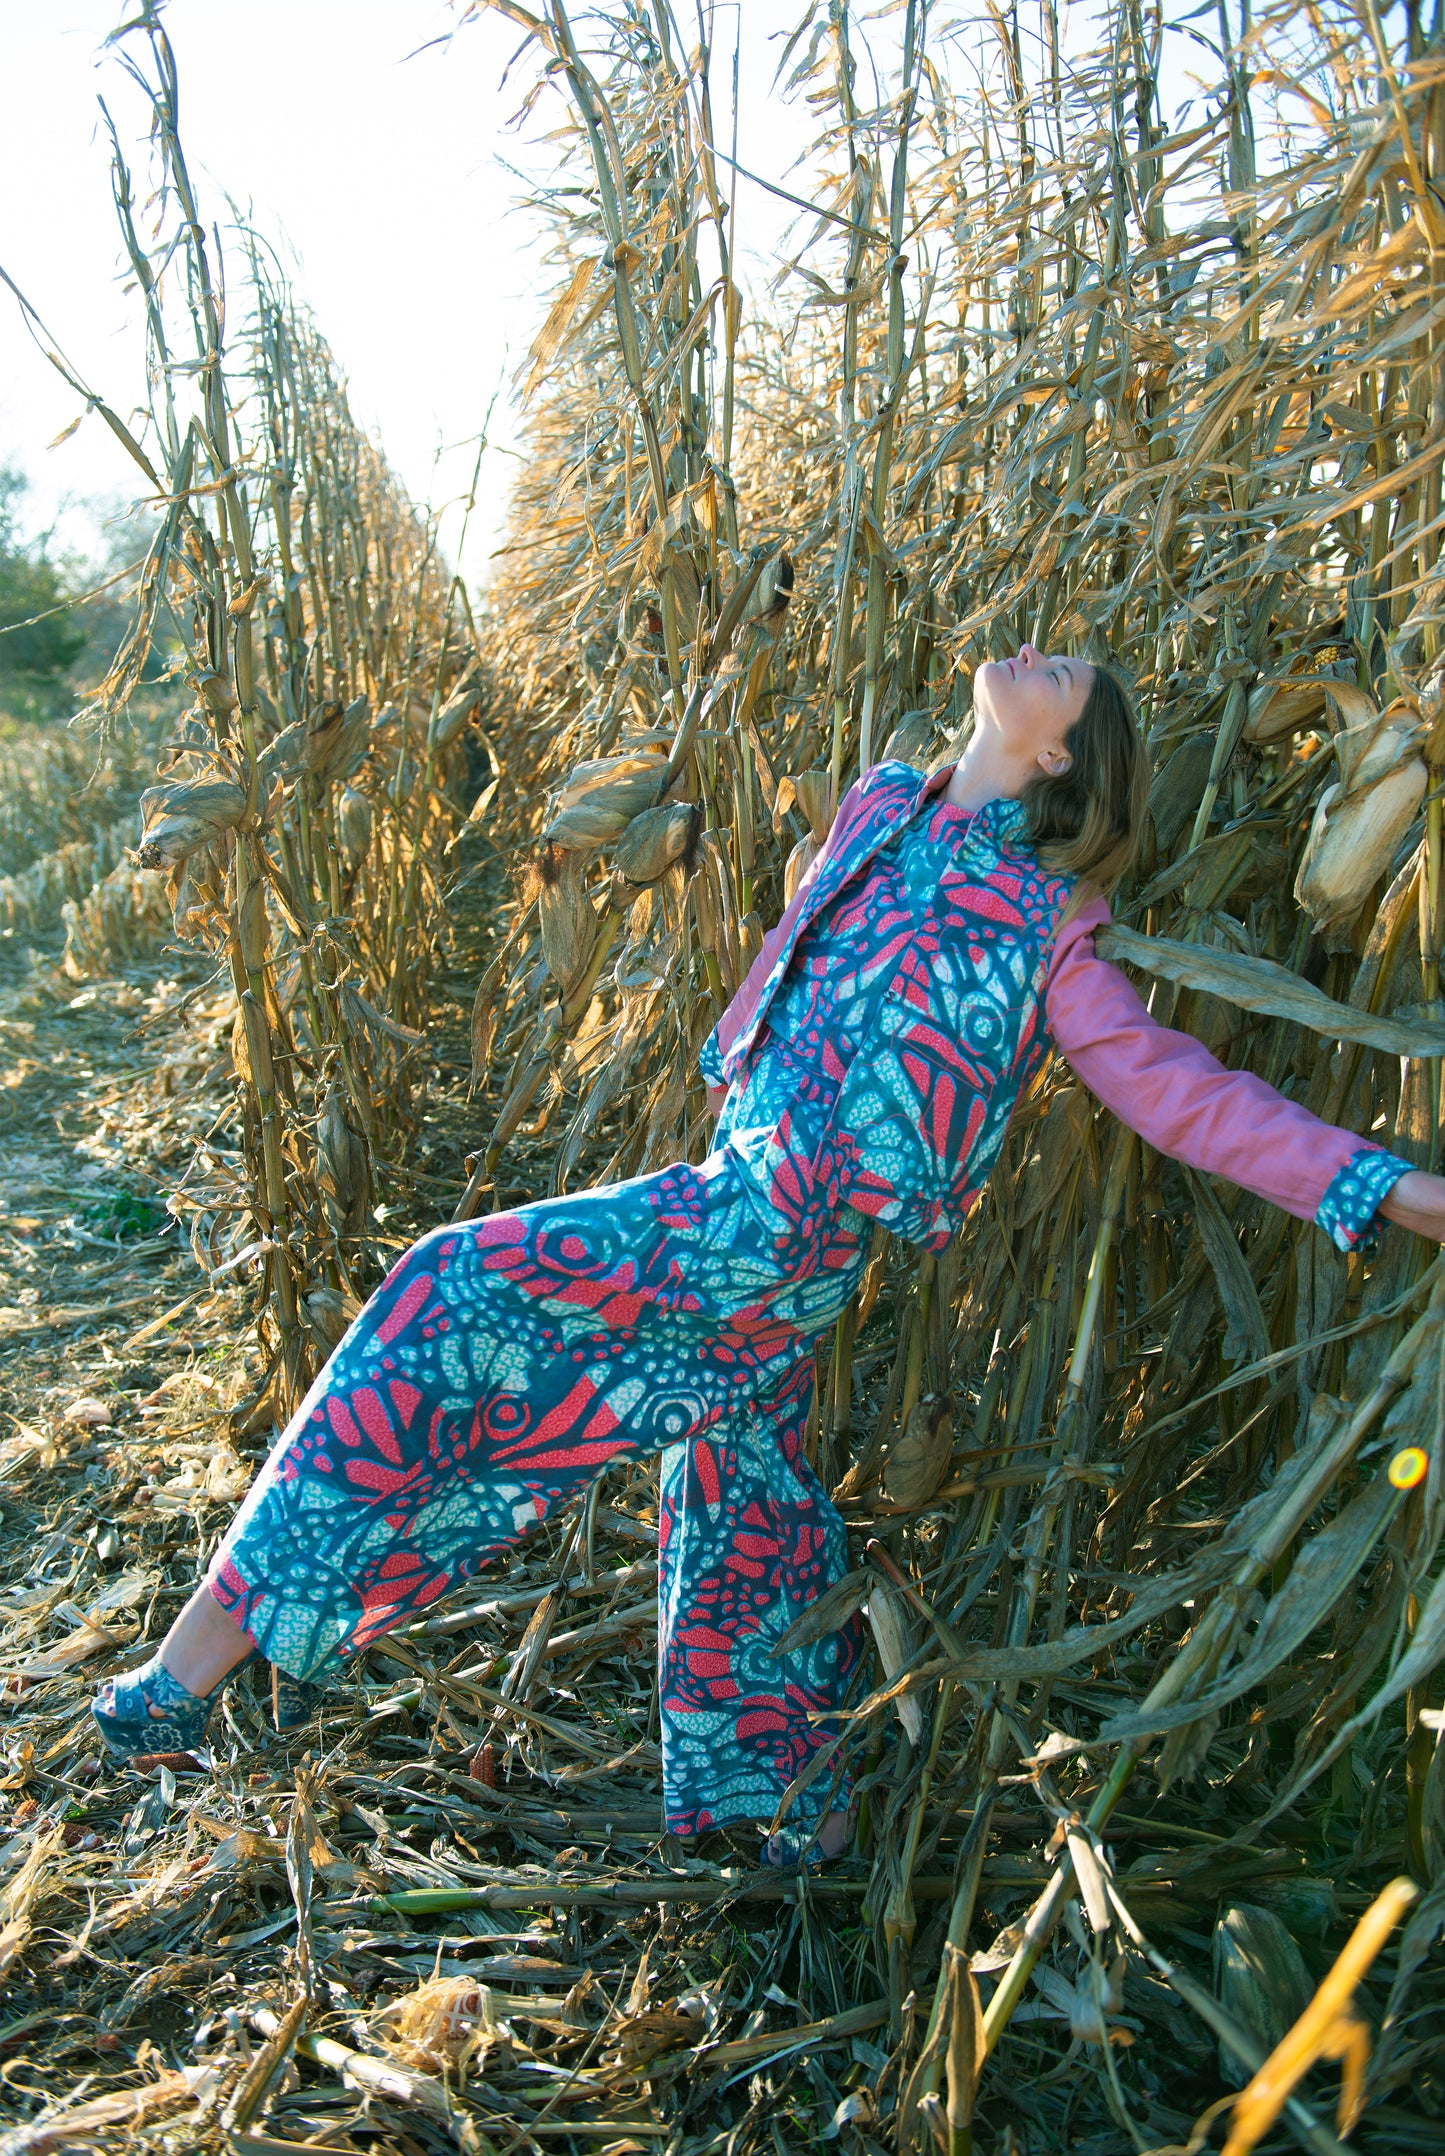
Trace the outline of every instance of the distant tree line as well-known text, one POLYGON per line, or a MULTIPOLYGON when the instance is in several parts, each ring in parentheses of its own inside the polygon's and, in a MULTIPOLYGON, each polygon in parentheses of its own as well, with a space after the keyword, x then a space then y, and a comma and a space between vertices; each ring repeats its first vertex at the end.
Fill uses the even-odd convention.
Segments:
MULTIPOLYGON (((126 628, 132 604, 129 577, 123 573, 144 555, 148 539, 147 512, 138 510, 106 520, 108 539, 96 558, 82 560, 57 552, 51 532, 26 538, 23 511, 29 481, 14 463, 0 460, 0 721, 46 720, 67 716, 106 673, 126 628)), ((168 642, 163 636, 153 651, 144 678, 155 682, 165 674, 168 642)))
POLYGON ((53 704, 68 687, 68 675, 84 653, 88 640, 87 628, 78 618, 73 602, 78 595, 67 567, 52 557, 49 533, 28 541, 19 535, 20 511, 28 482, 12 464, 0 465, 0 702, 15 715, 29 715, 53 704))

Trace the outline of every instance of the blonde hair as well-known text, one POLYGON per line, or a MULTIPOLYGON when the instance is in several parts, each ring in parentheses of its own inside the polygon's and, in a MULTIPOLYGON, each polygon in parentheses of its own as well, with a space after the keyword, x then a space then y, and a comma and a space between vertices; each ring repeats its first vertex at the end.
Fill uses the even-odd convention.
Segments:
POLYGON ((1150 779, 1147 753, 1128 697, 1119 679, 1105 667, 1094 665, 1092 684, 1080 715, 1063 740, 1072 760, 1068 771, 1058 776, 1039 775, 1019 797, 1028 817, 1031 842, 1042 864, 1053 873, 1072 876, 1105 895, 1125 873, 1134 855, 1147 811, 1150 779))

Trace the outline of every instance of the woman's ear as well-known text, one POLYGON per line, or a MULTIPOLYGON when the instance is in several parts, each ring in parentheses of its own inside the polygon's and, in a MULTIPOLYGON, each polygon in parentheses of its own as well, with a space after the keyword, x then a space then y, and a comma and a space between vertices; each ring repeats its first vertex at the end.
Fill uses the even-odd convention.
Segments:
POLYGON ((1052 778, 1062 777, 1072 768, 1073 758, 1067 749, 1061 746, 1046 747, 1038 752, 1037 761, 1045 774, 1052 778))

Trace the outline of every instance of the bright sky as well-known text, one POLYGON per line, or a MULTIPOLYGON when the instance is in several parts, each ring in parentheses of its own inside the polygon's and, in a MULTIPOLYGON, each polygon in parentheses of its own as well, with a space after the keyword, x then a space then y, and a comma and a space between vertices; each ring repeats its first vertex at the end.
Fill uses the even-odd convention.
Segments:
MULTIPOLYGON (((550 283, 527 214, 510 208, 523 185, 510 165, 542 169, 527 143, 561 119, 561 96, 549 92, 519 136, 507 128, 537 70, 529 52, 502 84, 522 32, 498 15, 457 29, 458 13, 436 0, 249 0, 239 9, 208 0, 172 0, 163 17, 178 56, 182 138, 205 215, 225 223, 227 194, 250 207, 259 230, 285 245, 291 275, 348 376, 354 405, 418 500, 448 501, 466 486, 488 403, 527 351, 550 283)), ((138 181, 146 168, 145 113, 107 34, 127 12, 118 0, 0 0, 0 77, 9 85, 0 148, 0 260, 82 375, 123 414, 144 397, 144 332, 137 295, 125 293, 99 95, 114 114, 138 181)), ((0 460, 15 460, 32 480, 31 524, 58 521, 59 541, 90 551, 96 530, 86 503, 136 494, 130 462, 94 415, 52 453, 45 446, 75 417, 78 402, 25 331, 13 299, 0 287, 0 460)), ((733 22, 744 32, 739 161, 780 178, 808 137, 811 115, 767 99, 782 18, 775 0, 717 8, 717 44, 730 50, 716 94, 719 138, 723 141, 733 22)), ((491 473, 463 566, 478 577, 499 531, 514 428, 501 403, 491 473)), ((740 237, 768 249, 789 213, 753 187, 739 194, 740 237)))
MULTIPOLYGON (((164 19, 178 58, 182 139, 207 221, 226 223, 230 195, 275 245, 349 379, 353 405, 418 501, 453 502, 465 488, 490 400, 501 387, 479 507, 460 566, 479 579, 500 536, 518 436, 507 392, 554 285, 528 212, 514 209, 527 174, 551 169, 539 139, 562 118, 562 93, 548 89, 519 134, 508 126, 536 75, 535 53, 517 54, 522 32, 498 14, 458 28, 461 9, 436 0, 169 0, 164 19)), ((5 127, 0 132, 0 260, 81 374, 123 415, 143 402, 145 338, 137 294, 126 292, 99 95, 113 113, 143 201, 148 113, 107 35, 130 12, 117 0, 0 0, 0 78, 7 86, 5 127)), ((54 451, 46 448, 76 415, 77 401, 28 334, 12 297, 0 286, 0 460, 18 463, 31 479, 30 526, 55 525, 61 546, 96 551, 95 505, 135 498, 133 467, 94 414, 54 451)), ((786 104, 770 90, 786 31, 805 13, 804 0, 715 0, 714 123, 720 148, 728 142, 732 44, 740 39, 739 162, 785 183, 816 123, 801 97, 786 104)), ((756 186, 737 180, 740 281, 769 264, 795 212, 756 186)), ((859 5, 860 102, 872 101, 863 38, 885 53, 900 35, 900 15, 859 5)), ((1079 0, 1074 29, 1091 42, 1091 0, 1079 0)), ((442 544, 455 559, 459 523, 453 511, 442 544)), ((971 26, 970 6, 938 11, 971 26)), ((982 28, 985 67, 996 58, 982 28)))

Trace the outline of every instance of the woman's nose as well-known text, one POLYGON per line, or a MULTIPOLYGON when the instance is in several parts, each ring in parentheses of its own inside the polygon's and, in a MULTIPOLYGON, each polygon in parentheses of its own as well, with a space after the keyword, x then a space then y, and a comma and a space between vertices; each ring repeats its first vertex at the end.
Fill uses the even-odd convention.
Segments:
POLYGON ((1018 656, 1025 665, 1031 666, 1039 662, 1041 656, 1036 647, 1026 642, 1020 646, 1018 656))

